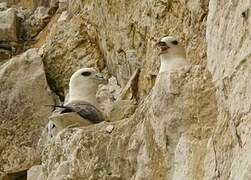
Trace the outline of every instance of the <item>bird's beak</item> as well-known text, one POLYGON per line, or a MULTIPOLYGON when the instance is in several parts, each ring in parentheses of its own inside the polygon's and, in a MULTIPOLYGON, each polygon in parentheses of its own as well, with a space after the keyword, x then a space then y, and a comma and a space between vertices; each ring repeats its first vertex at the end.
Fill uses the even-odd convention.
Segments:
POLYGON ((102 84, 108 84, 108 80, 104 78, 102 74, 98 73, 95 75, 95 79, 97 80, 102 84))
POLYGON ((165 51, 170 48, 165 42, 160 41, 156 43, 156 46, 161 49, 161 52, 165 51))

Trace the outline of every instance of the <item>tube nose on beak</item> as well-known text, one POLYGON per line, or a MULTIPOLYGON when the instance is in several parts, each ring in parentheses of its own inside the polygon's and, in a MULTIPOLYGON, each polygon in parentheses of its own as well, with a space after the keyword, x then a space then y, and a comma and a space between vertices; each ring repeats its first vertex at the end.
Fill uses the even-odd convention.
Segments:
POLYGON ((102 74, 98 73, 95 75, 95 77, 99 82, 103 84, 107 84, 108 82, 108 80, 104 78, 104 76, 102 74))
POLYGON ((156 46, 160 47, 164 47, 167 46, 165 42, 160 41, 156 43, 156 46))

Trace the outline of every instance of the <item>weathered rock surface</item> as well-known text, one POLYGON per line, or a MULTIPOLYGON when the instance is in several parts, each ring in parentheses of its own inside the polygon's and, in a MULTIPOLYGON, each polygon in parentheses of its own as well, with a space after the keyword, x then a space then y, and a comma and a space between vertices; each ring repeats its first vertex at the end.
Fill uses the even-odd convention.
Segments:
POLYGON ((19 24, 20 24, 19 20, 16 14, 16 10, 13 8, 11 8, 4 11, 0 11, 0 41, 17 41, 18 39, 19 24))
POLYGON ((142 69, 139 76, 139 85, 137 95, 140 99, 147 95, 154 83, 156 76, 159 63, 157 53, 154 48, 156 41, 164 35, 171 34, 180 37, 182 41, 186 43, 189 61, 195 64, 205 64, 206 60, 205 28, 208 0, 202 0, 194 4, 190 1, 182 1, 178 2, 170 1, 126 1, 122 0, 114 2, 108 1, 84 1, 76 0, 70 1, 64 0, 59 2, 59 11, 61 6, 65 18, 66 10, 70 20, 50 28, 57 33, 51 33, 49 38, 53 43, 47 42, 46 46, 48 50, 44 60, 48 77, 52 81, 55 86, 53 89, 63 96, 69 76, 73 71, 70 69, 75 69, 80 65, 93 66, 94 59, 99 62, 99 70, 103 69, 104 63, 109 73, 116 77, 120 86, 124 87, 136 69, 142 69), (60 64, 56 63, 56 59, 62 59, 62 68, 54 68, 60 64), (64 74, 68 77, 59 76, 59 74, 64 74), (57 72, 62 70, 63 68, 65 72, 57 72), (175 24, 172 26, 167 26, 170 24, 175 24))
POLYGON ((35 47, 34 44, 41 38, 37 35, 44 29, 56 12, 58 7, 58 3, 53 0, 51 1, 41 1, 37 2, 33 1, 16 1, 10 2, 12 1, 4 2, 0 3, 0 26, 1 24, 0 31, 0 63, 9 59, 14 56, 23 52, 30 48, 35 47))
POLYGON ((187 68, 171 74, 165 73, 161 74, 149 96, 139 106, 135 113, 131 118, 113 123, 102 123, 84 128, 74 128, 66 130, 60 133, 53 142, 46 147, 43 156, 43 174, 49 179, 58 179, 65 177, 72 179, 167 179, 173 177, 178 180, 181 175, 180 170, 186 171, 188 179, 198 178, 203 178, 203 169, 201 165, 205 157, 205 147, 214 127, 216 120, 216 104, 214 88, 210 82, 210 78, 206 73, 202 77, 203 71, 200 67, 195 67, 191 68, 187 68), (115 127, 111 129, 107 128, 111 125, 115 127), (188 155, 187 151, 194 151, 188 155), (183 161, 187 161, 184 165, 183 161))
POLYGON ((52 89, 62 98, 67 94, 68 90, 68 84, 70 77, 75 71, 81 67, 95 67, 101 70, 104 68, 104 63, 102 55, 98 49, 97 36, 95 28, 88 26, 88 24, 81 15, 76 15, 71 18, 68 22, 62 22, 56 23, 58 18, 52 19, 55 23, 50 32, 48 36, 48 40, 41 48, 43 59, 45 66, 47 77, 52 89))
POLYGON ((203 63, 206 57, 205 40, 205 29, 208 0, 202 0, 196 2, 198 3, 192 3, 195 1, 170 1, 166 0, 148 1, 105 1, 85 1, 75 0, 68 3, 68 12, 73 13, 80 12, 90 24, 94 25, 98 31, 99 45, 101 51, 107 63, 107 67, 112 74, 116 76, 120 85, 124 86, 137 68, 142 68, 139 78, 138 96, 143 97, 147 94, 153 86, 159 64, 157 53, 153 48, 157 40, 167 34, 180 37, 182 41, 186 43, 189 61, 193 63, 203 63))
MULTIPOLYGON (((115 1, 83 0, 10 0, 7 6, 26 7, 23 19, 32 25, 27 35, 34 40, 33 46, 37 47, 44 63, 46 76, 52 90, 63 100, 68 91, 68 82, 72 72, 81 67, 95 67, 104 73, 108 78, 112 77, 110 85, 101 87, 98 96, 109 122, 83 128, 72 128, 59 133, 56 139, 45 139, 41 147, 44 147, 42 164, 31 168, 28 173, 29 180, 62 179, 158 179, 191 180, 198 179, 243 180, 250 179, 250 157, 251 145, 250 141, 251 93, 251 46, 250 33, 251 27, 250 0, 219 1, 215 0, 154 0, 119 0, 115 1), (203 67, 192 66, 171 74, 163 74, 156 79, 159 63, 157 52, 154 45, 159 38, 167 34, 179 37, 186 48, 188 60, 193 64, 199 64, 203 67), (56 14, 46 11, 53 7, 58 8, 56 14), (42 11, 36 8, 43 5, 42 11)), ((23 124, 13 125, 14 120, 7 118, 4 128, 15 129, 16 135, 1 130, 0 151, 5 159, 0 161, 1 172, 9 168, 10 174, 4 178, 9 179, 25 177, 27 169, 39 159, 36 155, 31 155, 29 161, 18 154, 8 150, 27 152, 21 148, 31 144, 23 134, 29 135, 36 130, 35 136, 37 140, 46 120, 37 116, 31 116, 36 119, 40 118, 41 123, 38 128, 36 123, 28 124, 25 120, 23 124)), ((13 55, 12 50, 15 45, 4 45, 0 53, 5 59, 13 55)), ((18 101, 22 113, 17 117, 31 117, 26 107, 31 105, 18 101)), ((8 107, 15 103, 12 94, 2 98, 10 103, 8 107)), ((10 109, 11 113, 5 113, 10 117, 15 116, 16 109, 10 109)), ((15 73, 19 72, 21 68, 13 67, 10 71, 15 73)), ((41 102, 38 109, 32 109, 36 114, 41 108, 41 102)), ((46 117, 49 109, 40 115, 46 117)), ((15 94, 20 90, 8 89, 15 94)), ((6 66, 0 65, 0 73, 6 66)), ((31 147, 31 154, 36 154, 31 147)))
POLYGON ((48 23, 50 20, 54 12, 55 11, 51 8, 47 8, 42 6, 40 6, 36 8, 36 9, 29 18, 24 20, 23 29, 24 32, 26 37, 23 38, 30 39, 35 38, 43 29, 48 23))
POLYGON ((32 166, 34 167, 30 168, 27 174, 27 180, 33 180, 31 179, 38 180, 42 180, 46 178, 43 174, 42 171, 42 166, 40 165, 35 165, 37 166, 32 166))
POLYGON ((7 8, 7 2, 0 2, 0 11, 6 10, 7 8))
POLYGON ((24 8, 26 8, 32 10, 33 10, 40 6, 49 7, 55 6, 58 2, 58 0, 1 0, 0 2, 7 2, 8 7, 20 7, 20 6, 24 8))
POLYGON ((250 133, 251 107, 251 38, 250 40, 251 26, 250 1, 246 0, 236 1, 221 1, 211 0, 209 6, 209 13, 207 25, 208 55, 208 68, 212 73, 217 91, 216 95, 219 114, 217 120, 217 125, 213 135, 208 143, 207 154, 207 160, 205 163, 205 179, 216 179, 245 180, 251 178, 250 167, 251 159, 250 155, 251 145, 250 133))
POLYGON ((36 148, 41 133, 48 121, 47 117, 51 114, 51 109, 44 105, 54 104, 52 95, 48 87, 44 71, 44 69, 41 57, 37 53, 38 49, 31 49, 23 54, 14 58, 13 58, 1 66, 0 71, 0 117, 0 148, 1 152, 0 161, 0 169, 1 173, 10 175, 24 171, 36 163, 40 163, 40 155, 36 148))

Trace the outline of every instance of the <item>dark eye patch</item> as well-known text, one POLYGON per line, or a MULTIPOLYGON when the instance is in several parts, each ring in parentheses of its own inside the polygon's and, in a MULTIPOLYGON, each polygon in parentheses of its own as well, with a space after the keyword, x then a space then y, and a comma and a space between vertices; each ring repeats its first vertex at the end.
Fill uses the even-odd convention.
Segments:
POLYGON ((178 45, 178 41, 176 40, 170 42, 174 45, 178 45))
POLYGON ((87 71, 83 72, 80 74, 83 76, 87 76, 91 75, 91 72, 87 71))

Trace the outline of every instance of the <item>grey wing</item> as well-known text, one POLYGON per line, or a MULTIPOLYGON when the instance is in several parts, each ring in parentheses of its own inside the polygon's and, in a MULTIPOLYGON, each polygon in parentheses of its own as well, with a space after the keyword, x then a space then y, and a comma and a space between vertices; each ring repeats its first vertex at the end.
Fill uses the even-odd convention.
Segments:
POLYGON ((71 108, 72 110, 72 111, 77 113, 82 117, 89 120, 94 123, 98 123, 104 121, 104 117, 102 113, 99 109, 87 102, 84 102, 79 101, 75 102, 71 102, 66 104, 66 106, 71 108))

